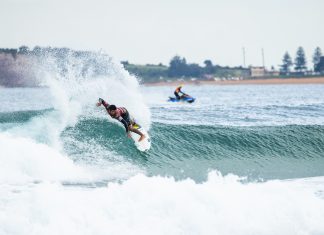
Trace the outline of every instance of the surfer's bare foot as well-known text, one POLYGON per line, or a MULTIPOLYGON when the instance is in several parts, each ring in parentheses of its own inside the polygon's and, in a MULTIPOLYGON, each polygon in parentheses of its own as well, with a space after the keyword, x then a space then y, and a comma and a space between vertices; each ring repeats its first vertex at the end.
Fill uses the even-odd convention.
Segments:
POLYGON ((145 137, 145 135, 143 135, 139 138, 138 142, 142 141, 145 137))

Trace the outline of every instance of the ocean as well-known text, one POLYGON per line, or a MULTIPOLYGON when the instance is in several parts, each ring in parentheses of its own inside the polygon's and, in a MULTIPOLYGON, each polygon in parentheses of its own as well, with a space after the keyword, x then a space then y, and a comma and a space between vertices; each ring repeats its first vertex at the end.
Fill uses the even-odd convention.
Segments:
POLYGON ((175 87, 139 85, 139 79, 130 75, 117 64, 110 76, 82 78, 73 75, 63 78, 56 74, 49 74, 38 88, 0 88, 0 234, 215 234, 324 234, 324 85, 232 85, 228 86, 194 85, 185 85, 182 90, 198 99, 192 104, 167 102, 175 87), (94 106, 99 97, 118 106, 126 107, 134 118, 149 131, 152 143, 151 149, 146 152, 138 152, 132 140, 127 138, 122 125, 108 117, 104 108, 94 106))

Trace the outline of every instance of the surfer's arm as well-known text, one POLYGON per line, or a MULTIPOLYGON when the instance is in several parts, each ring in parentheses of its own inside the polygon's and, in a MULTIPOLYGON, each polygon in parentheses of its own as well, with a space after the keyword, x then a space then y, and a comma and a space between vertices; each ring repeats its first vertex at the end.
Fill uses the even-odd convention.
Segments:
POLYGON ((101 98, 99 98, 98 106, 102 105, 101 104, 106 108, 110 105, 109 104, 101 98))

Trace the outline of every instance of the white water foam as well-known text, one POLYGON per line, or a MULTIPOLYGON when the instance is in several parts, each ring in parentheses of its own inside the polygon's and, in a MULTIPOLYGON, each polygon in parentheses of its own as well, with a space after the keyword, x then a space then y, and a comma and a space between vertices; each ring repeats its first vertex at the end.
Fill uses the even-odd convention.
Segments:
POLYGON ((135 118, 148 130, 150 126, 150 111, 145 103, 140 91, 138 81, 126 71, 122 67, 119 63, 110 62, 107 66, 111 71, 109 75, 103 76, 77 77, 72 71, 70 76, 63 78, 56 74, 51 74, 46 80, 46 85, 49 86, 54 102, 54 108, 58 110, 65 115, 68 120, 75 119, 79 116, 96 116, 108 118, 106 112, 101 108, 97 108, 95 105, 99 97, 105 99, 108 103, 126 107, 135 118))
POLYGON ((323 197, 324 183, 324 177, 305 180, 281 181, 271 181, 264 183, 256 183, 242 184, 236 176, 223 176, 213 171, 206 182, 198 184, 191 180, 176 181, 171 178, 137 175, 122 183, 109 183, 107 187, 91 189, 65 187, 56 183, 47 183, 25 186, 19 189, 6 186, 0 187, 0 234, 145 234, 250 234, 268 235, 277 234, 324 234, 324 201, 323 197))
POLYGON ((0 147, 1 151, 0 158, 0 184, 16 185, 27 184, 33 182, 42 182, 46 181, 55 182, 74 182, 79 183, 94 182, 102 180, 123 179, 128 178, 137 173, 141 172, 141 170, 127 162, 119 163, 114 162, 110 164, 105 163, 105 168, 83 165, 77 165, 67 156, 45 144, 38 143, 31 139, 19 137, 14 137, 7 134, 0 134, 0 147))

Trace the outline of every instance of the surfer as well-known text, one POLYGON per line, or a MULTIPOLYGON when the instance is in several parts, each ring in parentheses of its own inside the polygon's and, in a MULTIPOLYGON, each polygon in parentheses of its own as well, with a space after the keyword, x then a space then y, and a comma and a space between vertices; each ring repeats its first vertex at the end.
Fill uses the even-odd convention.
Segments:
POLYGON ((175 89, 174 94, 177 100, 178 99, 179 100, 185 97, 190 97, 190 96, 186 94, 182 91, 181 92, 182 85, 179 86, 175 89), (179 93, 183 94, 180 96, 179 93))
POLYGON ((133 126, 139 126, 135 122, 130 116, 129 113, 126 108, 122 107, 117 107, 114 105, 110 105, 105 101, 101 98, 99 98, 99 102, 97 104, 98 107, 102 105, 104 106, 107 112, 112 118, 116 119, 121 122, 124 126, 128 137, 131 137, 130 132, 130 131, 140 135, 139 142, 143 140, 145 137, 145 135, 133 126))

